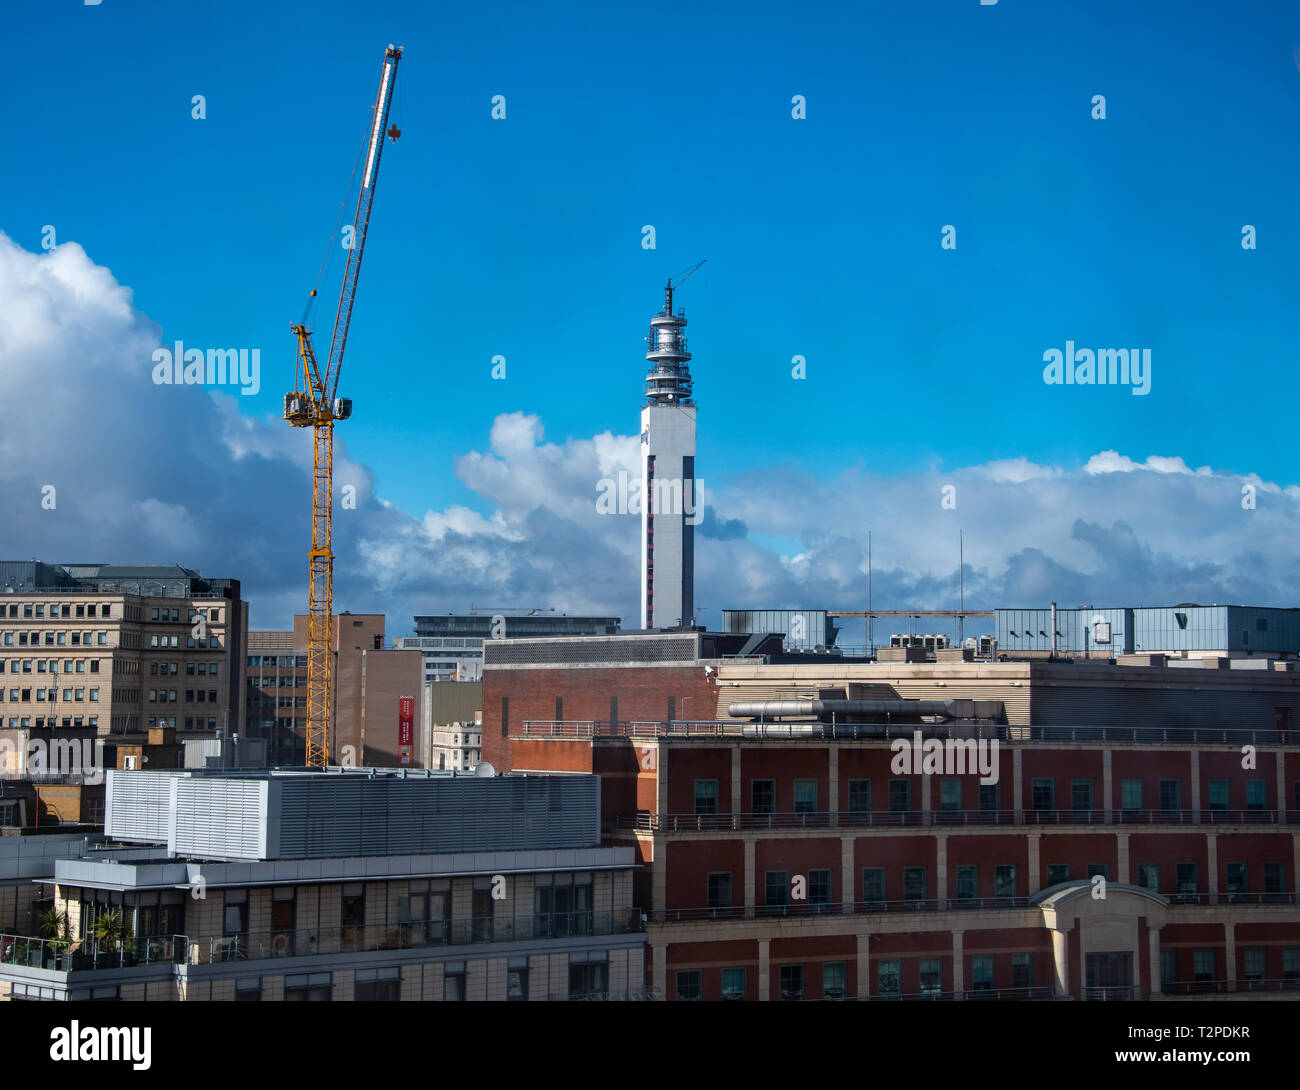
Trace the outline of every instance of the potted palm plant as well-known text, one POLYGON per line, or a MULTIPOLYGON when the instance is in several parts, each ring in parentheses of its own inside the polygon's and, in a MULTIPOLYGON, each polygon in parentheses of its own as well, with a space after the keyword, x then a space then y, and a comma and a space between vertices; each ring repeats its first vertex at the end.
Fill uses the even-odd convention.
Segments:
POLYGON ((67 914, 52 904, 39 913, 38 927, 42 936, 48 940, 45 945, 45 968, 58 968, 60 960, 70 944, 69 933, 69 924, 67 914))
POLYGON ((118 908, 99 915, 94 924, 94 933, 97 941, 105 946, 109 952, 115 951, 123 926, 122 913, 118 908))

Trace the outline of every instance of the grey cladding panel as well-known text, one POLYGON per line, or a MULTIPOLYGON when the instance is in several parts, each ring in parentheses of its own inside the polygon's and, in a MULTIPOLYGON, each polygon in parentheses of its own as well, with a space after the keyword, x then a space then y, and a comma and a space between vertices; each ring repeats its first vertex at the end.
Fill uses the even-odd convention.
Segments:
POLYGON ((487 781, 470 777, 447 779, 354 778, 288 778, 272 781, 272 790, 279 791, 279 844, 268 844, 268 857, 291 858, 497 851, 588 847, 599 843, 599 780, 595 777, 504 777, 487 781))

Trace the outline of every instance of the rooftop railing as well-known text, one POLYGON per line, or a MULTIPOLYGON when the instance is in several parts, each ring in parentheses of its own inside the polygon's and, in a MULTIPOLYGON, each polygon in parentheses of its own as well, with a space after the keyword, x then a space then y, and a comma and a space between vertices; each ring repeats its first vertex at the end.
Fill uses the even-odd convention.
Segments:
POLYGON ((993 826, 1060 826, 1244 824, 1257 825, 1300 824, 1300 811, 1252 810, 1124 810, 1116 808, 1108 816, 1105 810, 928 810, 860 810, 706 814, 696 813, 661 814, 645 811, 615 815, 613 828, 669 833, 842 828, 900 828, 930 826, 982 827, 993 826))
MULTIPOLYGON (((1032 907, 1032 897, 1009 894, 959 896, 940 898, 865 899, 848 902, 822 902, 800 901, 783 904, 757 905, 659 908, 647 913, 648 921, 657 924, 689 923, 693 922, 768 919, 784 917, 799 918, 842 915, 917 913, 1022 909, 1032 907)), ((1235 893, 1164 894, 1173 904, 1261 906, 1296 903, 1296 893, 1235 893)))

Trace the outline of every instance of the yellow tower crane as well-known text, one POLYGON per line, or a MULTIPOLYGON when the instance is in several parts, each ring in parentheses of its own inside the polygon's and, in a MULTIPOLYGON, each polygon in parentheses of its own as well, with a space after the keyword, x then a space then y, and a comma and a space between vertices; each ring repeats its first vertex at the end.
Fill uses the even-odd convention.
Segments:
POLYGON ((379 90, 373 112, 360 191, 348 249, 344 276, 329 352, 324 369, 320 369, 305 320, 290 326, 298 341, 294 390, 285 395, 283 416, 293 427, 313 427, 312 537, 309 556, 308 665, 308 710, 306 734, 306 766, 323 767, 330 762, 330 730, 332 713, 333 591, 332 516, 333 422, 351 417, 351 400, 336 395, 386 133, 395 143, 400 133, 395 125, 387 128, 397 68, 404 49, 390 44, 385 51, 379 90))

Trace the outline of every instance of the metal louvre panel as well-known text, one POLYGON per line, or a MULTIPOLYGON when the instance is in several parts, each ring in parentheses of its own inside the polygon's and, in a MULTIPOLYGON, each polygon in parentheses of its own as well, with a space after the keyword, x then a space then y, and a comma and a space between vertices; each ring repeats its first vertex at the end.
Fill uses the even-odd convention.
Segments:
POLYGON ((258 859, 262 857, 261 844, 264 834, 266 811, 266 782, 257 780, 232 780, 195 778, 178 781, 174 833, 169 842, 170 850, 178 854, 209 858, 258 859))
POLYGON ((105 834, 114 839, 147 843, 167 843, 169 828, 171 782, 184 774, 136 770, 125 772, 109 769, 107 773, 105 820, 105 834))

